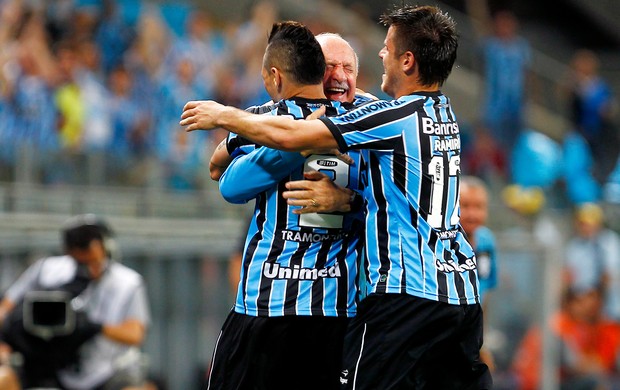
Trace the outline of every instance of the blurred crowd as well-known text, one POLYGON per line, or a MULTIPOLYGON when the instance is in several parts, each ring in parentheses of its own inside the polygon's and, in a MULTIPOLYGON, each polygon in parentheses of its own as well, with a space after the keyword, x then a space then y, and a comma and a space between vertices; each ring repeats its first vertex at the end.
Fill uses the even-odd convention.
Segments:
POLYGON ((585 203, 575 208, 572 217, 572 226, 565 244, 561 246, 559 254, 561 262, 557 271, 553 276, 557 281, 553 294, 557 296, 557 305, 540 320, 530 320, 518 337, 518 341, 514 346, 506 370, 499 376, 497 388, 507 390, 533 390, 543 388, 541 384, 545 381, 542 368, 546 364, 547 373, 555 373, 553 381, 560 390, 613 390, 620 388, 620 235, 607 227, 603 208, 595 203, 585 203))
POLYGON ((571 207, 590 202, 607 202, 618 203, 620 191, 618 156, 620 149, 620 127, 618 121, 618 102, 610 83, 601 73, 601 61, 595 51, 578 47, 567 61, 565 67, 556 69, 556 76, 551 85, 545 84, 535 66, 535 49, 533 43, 523 33, 521 22, 512 10, 505 8, 492 8, 493 2, 482 0, 469 0, 465 2, 477 36, 477 60, 475 66, 481 75, 481 102, 476 121, 470 125, 464 137, 463 156, 463 169, 468 173, 505 186, 504 200, 507 205, 523 214, 532 214, 540 211, 547 197, 553 207, 571 207), (535 102, 542 88, 552 89, 548 104, 555 108, 555 114, 561 118, 563 128, 554 134, 544 120, 532 121, 535 102))
POLYGON ((158 184, 179 189, 198 188, 200 176, 196 171, 208 154, 209 140, 207 134, 194 134, 190 143, 178 124, 181 109, 187 100, 214 99, 240 107, 263 103, 269 99, 259 77, 266 32, 277 17, 277 8, 270 3, 258 4, 247 21, 220 25, 205 11, 179 3, 161 4, 111 0, 36 2, 0 0, 0 142, 0 179, 11 180, 16 166, 27 154, 39 169, 34 179, 47 184, 110 184, 133 185, 158 184))

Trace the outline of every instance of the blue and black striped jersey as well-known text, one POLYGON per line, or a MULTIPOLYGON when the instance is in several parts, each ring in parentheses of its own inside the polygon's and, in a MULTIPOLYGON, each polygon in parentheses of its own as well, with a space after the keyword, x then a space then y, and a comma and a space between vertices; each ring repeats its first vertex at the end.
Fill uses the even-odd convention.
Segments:
POLYGON ((471 304, 479 301, 476 259, 473 250, 460 226, 458 202, 460 166, 460 142, 459 127, 447 97, 438 92, 408 95, 395 100, 371 102, 337 117, 321 119, 330 129, 342 150, 360 149, 366 165, 364 170, 366 209, 365 271, 370 293, 402 293, 452 304, 471 304))
MULTIPOLYGON (((296 215, 292 211, 297 207, 288 205, 281 193, 286 190, 284 184, 291 180, 302 180, 304 171, 317 170, 331 176, 337 184, 353 189, 359 189, 361 163, 357 152, 350 154, 356 163, 350 166, 332 155, 314 155, 304 158, 298 153, 288 153, 264 147, 254 147, 253 151, 236 157, 220 179, 220 191, 229 202, 241 203, 256 199, 254 212, 245 243, 241 274, 234 311, 253 316, 284 316, 289 315, 350 317, 356 313, 356 278, 363 234, 362 212, 296 215)), ((327 100, 293 98, 281 101, 267 115, 286 115, 296 119, 302 119, 324 104, 328 107, 327 115, 336 115, 347 111, 340 103, 327 100)))
MULTIPOLYGON (((246 154, 255 148, 254 143, 246 138, 241 137, 234 133, 228 133, 226 144, 228 154, 233 157, 242 154, 246 154)), ((245 111, 255 114, 271 114, 271 111, 275 110, 278 104, 270 101, 261 105, 251 106, 245 109, 245 111)))
POLYGON ((353 105, 353 106, 357 107, 369 102, 377 100, 377 98, 372 95, 366 93, 364 94, 356 94, 354 98, 353 105))

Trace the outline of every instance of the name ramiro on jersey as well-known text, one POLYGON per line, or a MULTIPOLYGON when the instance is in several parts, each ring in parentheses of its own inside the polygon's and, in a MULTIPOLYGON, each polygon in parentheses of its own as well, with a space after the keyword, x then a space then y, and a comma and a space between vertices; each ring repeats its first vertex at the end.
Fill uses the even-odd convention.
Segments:
POLYGON ((460 150, 461 146, 460 138, 443 138, 434 140, 433 145, 433 150, 441 152, 449 151, 460 150))
POLYGON ((341 277, 341 271, 338 263, 330 267, 320 269, 312 268, 302 268, 298 265, 291 267, 284 267, 277 263, 267 262, 263 264, 263 276, 270 279, 304 280, 317 280, 320 278, 337 278, 341 277))

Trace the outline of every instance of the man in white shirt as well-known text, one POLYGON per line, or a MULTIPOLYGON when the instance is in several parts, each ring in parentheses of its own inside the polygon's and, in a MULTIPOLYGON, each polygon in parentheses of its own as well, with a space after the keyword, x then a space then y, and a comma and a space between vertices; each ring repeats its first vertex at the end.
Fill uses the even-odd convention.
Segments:
MULTIPOLYGON (((22 302, 29 292, 62 290, 71 294, 71 307, 77 315, 75 335, 81 332, 76 360, 56 368, 50 377, 46 377, 50 372, 41 373, 33 364, 29 365, 25 355, 24 372, 33 369, 38 373, 26 372, 20 374, 23 387, 50 385, 73 390, 99 389, 112 384, 116 387, 139 385, 142 379, 139 348, 143 341, 150 318, 145 287, 143 279, 137 272, 111 259, 108 252, 112 247, 110 230, 105 223, 92 214, 77 216, 69 220, 61 230, 66 255, 42 258, 29 267, 6 292, 0 304, 0 322, 6 322, 14 308, 22 302)), ((25 340, 31 340, 33 335, 26 335, 25 340)), ((8 344, 10 338, 4 337, 8 344)), ((48 342, 54 342, 53 336, 48 342)))

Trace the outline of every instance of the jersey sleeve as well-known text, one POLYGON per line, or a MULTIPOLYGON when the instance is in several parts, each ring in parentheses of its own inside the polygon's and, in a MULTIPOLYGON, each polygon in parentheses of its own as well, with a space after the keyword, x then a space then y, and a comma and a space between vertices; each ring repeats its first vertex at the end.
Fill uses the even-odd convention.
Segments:
POLYGON ((234 158, 240 155, 247 154, 256 148, 256 145, 251 141, 234 133, 230 133, 227 138, 226 147, 229 155, 234 158))
POLYGON ((340 131, 336 125, 332 121, 325 117, 317 118, 324 123, 332 134, 338 145, 339 150, 344 151, 350 150, 340 131))
POLYGON ((300 166, 304 163, 305 159, 300 153, 294 152, 285 152, 264 147, 261 147, 246 155, 241 155, 235 158, 228 167, 220 179, 219 184, 220 191, 225 200, 231 203, 246 203, 262 192, 277 185, 277 183, 290 174, 293 167, 300 166))
POLYGON ((345 151, 352 149, 377 149, 387 150, 392 149, 395 145, 391 140, 399 138, 406 127, 400 121, 407 117, 410 113, 415 112, 416 107, 420 106, 422 101, 418 100, 401 101, 397 100, 387 101, 382 100, 369 102, 338 116, 319 118, 328 128, 337 142, 340 150, 345 151))
MULTIPOLYGON (((234 133, 229 133, 226 144, 229 155, 233 157, 233 158, 239 155, 250 153, 257 146, 251 141, 234 133)), ((271 101, 269 101, 262 105, 249 107, 244 110, 253 114, 263 115, 268 114, 273 114, 273 111, 277 108, 277 104, 271 101)))

